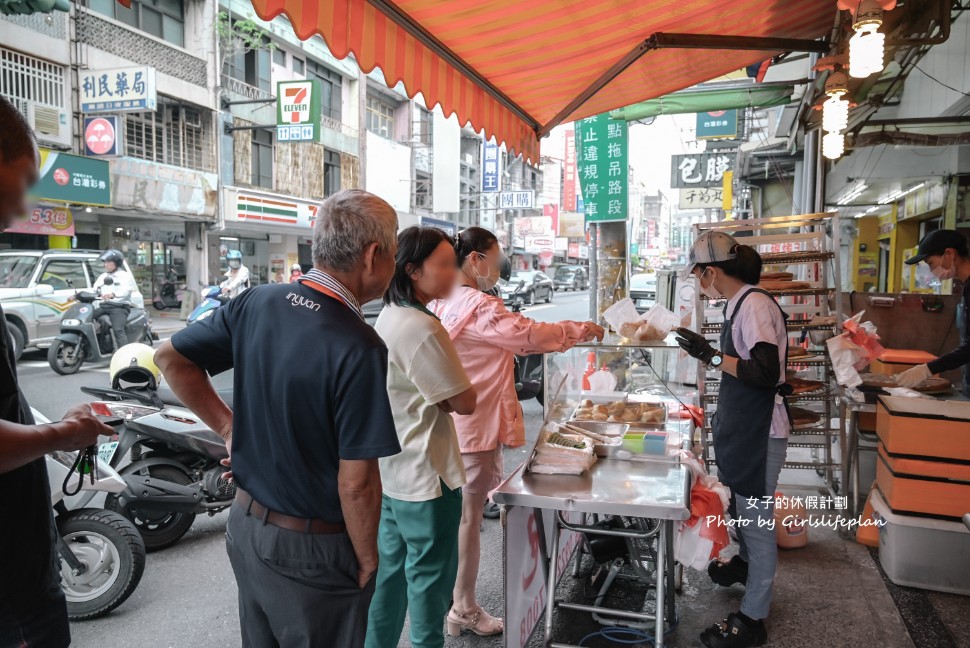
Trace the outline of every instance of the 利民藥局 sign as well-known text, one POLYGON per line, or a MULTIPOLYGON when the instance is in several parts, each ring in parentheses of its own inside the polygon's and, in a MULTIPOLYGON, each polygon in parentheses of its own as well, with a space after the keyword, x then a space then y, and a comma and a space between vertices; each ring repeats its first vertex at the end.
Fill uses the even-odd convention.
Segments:
POLYGON ((148 66, 131 66, 101 70, 79 70, 80 107, 83 113, 139 111, 153 111, 157 109, 156 76, 155 69, 148 66))

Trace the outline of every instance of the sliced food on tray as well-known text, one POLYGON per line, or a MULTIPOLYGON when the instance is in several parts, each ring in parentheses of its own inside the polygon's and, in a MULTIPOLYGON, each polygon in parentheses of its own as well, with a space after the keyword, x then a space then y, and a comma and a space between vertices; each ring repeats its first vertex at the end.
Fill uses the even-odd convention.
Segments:
POLYGON ((822 416, 818 413, 804 408, 792 406, 790 410, 792 421, 795 427, 806 427, 814 425, 820 422, 822 416))

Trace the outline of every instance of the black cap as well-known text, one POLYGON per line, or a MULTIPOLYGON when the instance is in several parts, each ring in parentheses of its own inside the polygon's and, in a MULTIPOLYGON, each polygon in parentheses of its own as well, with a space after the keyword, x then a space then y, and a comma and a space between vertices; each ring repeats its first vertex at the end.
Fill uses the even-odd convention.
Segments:
POLYGON ((916 255, 904 262, 909 265, 915 265, 931 256, 941 255, 949 248, 953 248, 962 256, 966 256, 967 250, 967 240, 959 231, 947 229, 942 229, 931 232, 920 241, 916 255))

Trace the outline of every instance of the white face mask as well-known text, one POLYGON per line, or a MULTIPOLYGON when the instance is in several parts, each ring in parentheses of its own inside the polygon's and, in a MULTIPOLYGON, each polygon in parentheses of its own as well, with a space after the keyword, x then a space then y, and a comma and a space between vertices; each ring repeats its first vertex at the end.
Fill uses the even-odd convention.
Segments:
POLYGON ((955 269, 952 265, 948 268, 944 267, 945 256, 938 267, 931 269, 931 273, 941 281, 955 278, 955 269))
POLYGON ((713 277, 710 284, 706 286, 704 284, 704 277, 710 268, 708 266, 698 277, 698 285, 701 292, 712 299, 720 299, 722 296, 714 287, 713 277))
MULTIPOLYGON (((472 266, 476 276, 476 282, 480 291, 487 292, 493 289, 497 283, 499 278, 499 274, 496 270, 493 275, 491 267, 489 274, 486 276, 481 275, 476 267, 472 266)), ((487 257, 480 253, 475 253, 482 259, 487 261, 487 257)))

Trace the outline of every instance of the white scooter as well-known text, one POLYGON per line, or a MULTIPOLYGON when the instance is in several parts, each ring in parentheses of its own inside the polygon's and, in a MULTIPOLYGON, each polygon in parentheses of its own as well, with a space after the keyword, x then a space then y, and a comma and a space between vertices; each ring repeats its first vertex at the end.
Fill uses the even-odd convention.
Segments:
MULTIPOLYGON (((52 506, 58 531, 56 547, 60 561, 61 585, 67 599, 68 615, 71 620, 95 619, 105 615, 123 603, 134 591, 143 575, 146 559, 145 546, 137 529, 121 515, 104 509, 85 508, 99 492, 120 493, 127 488, 125 481, 104 461, 99 461, 93 474, 80 475, 73 471, 78 453, 57 451, 46 456, 52 506), (78 493, 70 497, 65 490, 78 493)), ((34 417, 38 424, 50 421, 34 409, 34 417)))

